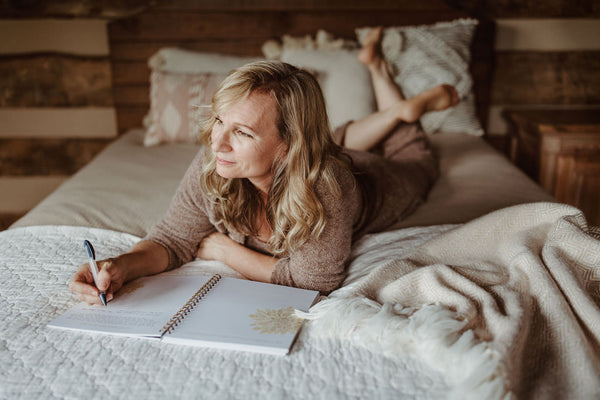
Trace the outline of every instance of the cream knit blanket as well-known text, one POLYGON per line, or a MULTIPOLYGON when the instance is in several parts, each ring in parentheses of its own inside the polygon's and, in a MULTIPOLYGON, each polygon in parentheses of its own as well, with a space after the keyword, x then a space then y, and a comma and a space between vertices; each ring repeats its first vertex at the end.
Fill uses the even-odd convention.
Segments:
POLYGON ((600 397, 600 243, 596 231, 588 227, 580 211, 569 206, 552 203, 534 203, 499 210, 435 237, 406 256, 387 263, 313 308, 307 318, 328 322, 321 332, 334 328, 338 333, 345 329, 347 334, 391 351, 402 346, 424 347, 416 352, 443 370, 448 379, 454 379, 456 388, 449 396, 455 398, 592 399, 600 397), (406 331, 420 330, 419 340, 407 343, 406 331), (403 331, 402 339, 397 333, 403 331))

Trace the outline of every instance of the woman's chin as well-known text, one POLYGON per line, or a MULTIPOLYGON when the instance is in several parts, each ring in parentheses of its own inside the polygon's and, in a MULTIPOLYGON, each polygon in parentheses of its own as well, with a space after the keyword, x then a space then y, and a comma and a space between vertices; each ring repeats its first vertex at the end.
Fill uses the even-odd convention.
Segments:
POLYGON ((216 172, 220 177, 228 179, 231 179, 237 177, 230 171, 224 170, 220 168, 218 168, 217 167, 216 172))

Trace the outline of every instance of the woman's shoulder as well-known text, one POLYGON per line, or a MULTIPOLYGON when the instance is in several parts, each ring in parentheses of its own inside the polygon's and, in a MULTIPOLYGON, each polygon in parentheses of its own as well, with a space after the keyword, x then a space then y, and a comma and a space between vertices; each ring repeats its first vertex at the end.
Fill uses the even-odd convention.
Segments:
POLYGON ((326 168, 330 171, 330 176, 328 180, 327 174, 321 174, 316 184, 316 190, 319 195, 329 197, 339 191, 341 192, 341 196, 346 196, 355 190, 356 182, 351 168, 351 164, 331 157, 327 162, 326 168), (335 186, 339 188, 338 190, 335 186))

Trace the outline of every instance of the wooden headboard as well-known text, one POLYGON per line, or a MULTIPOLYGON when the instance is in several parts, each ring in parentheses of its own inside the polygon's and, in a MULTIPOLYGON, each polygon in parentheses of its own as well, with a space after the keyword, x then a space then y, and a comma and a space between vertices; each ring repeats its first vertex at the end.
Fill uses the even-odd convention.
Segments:
MULTIPOLYGON (((114 102, 116 107, 119 132, 142 126, 142 120, 149 108, 149 70, 147 64, 148 58, 162 47, 175 46, 192 50, 240 55, 261 55, 261 47, 265 40, 280 38, 283 34, 299 35, 314 34, 321 28, 339 37, 355 39, 354 28, 366 26, 392 26, 429 24, 440 21, 447 21, 472 15, 452 7, 440 0, 430 0, 426 2, 399 0, 392 1, 336 0, 306 1, 301 4, 290 0, 273 1, 265 0, 252 2, 236 1, 230 2, 208 1, 198 5, 191 1, 176 1, 176 5, 154 7, 134 16, 109 23, 109 33, 114 102), (234 3, 238 5, 219 5, 218 3, 234 3)), ((474 16, 480 21, 472 47, 471 72, 473 76, 478 116, 485 127, 490 101, 490 88, 492 79, 494 27, 492 22, 474 16)))

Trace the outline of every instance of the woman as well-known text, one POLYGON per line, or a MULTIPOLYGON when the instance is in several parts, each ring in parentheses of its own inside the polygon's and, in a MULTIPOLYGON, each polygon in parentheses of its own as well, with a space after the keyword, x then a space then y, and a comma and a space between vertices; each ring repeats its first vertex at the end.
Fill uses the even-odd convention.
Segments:
MULTIPOLYGON (((371 70, 380 111, 362 120, 350 123, 335 131, 335 140, 346 147, 345 151, 335 142, 329 129, 324 100, 317 81, 310 73, 280 62, 262 62, 250 64, 233 71, 223 82, 213 97, 213 115, 207 123, 202 136, 206 151, 198 154, 188 169, 163 220, 128 253, 99 262, 98 289, 106 291, 108 301, 126 281, 175 268, 196 257, 222 261, 249 279, 314 289, 328 293, 338 287, 344 278, 352 241, 365 233, 381 231, 411 213, 423 199, 437 174, 436 166, 423 133, 415 122, 423 112, 446 108, 456 102, 452 87, 438 87, 405 101, 391 80, 379 51, 380 31, 363 48, 359 57, 371 70), (381 155, 363 151, 376 149, 381 155)), ((87 263, 78 269, 69 286, 83 302, 99 303, 98 290, 94 283, 87 263)))

